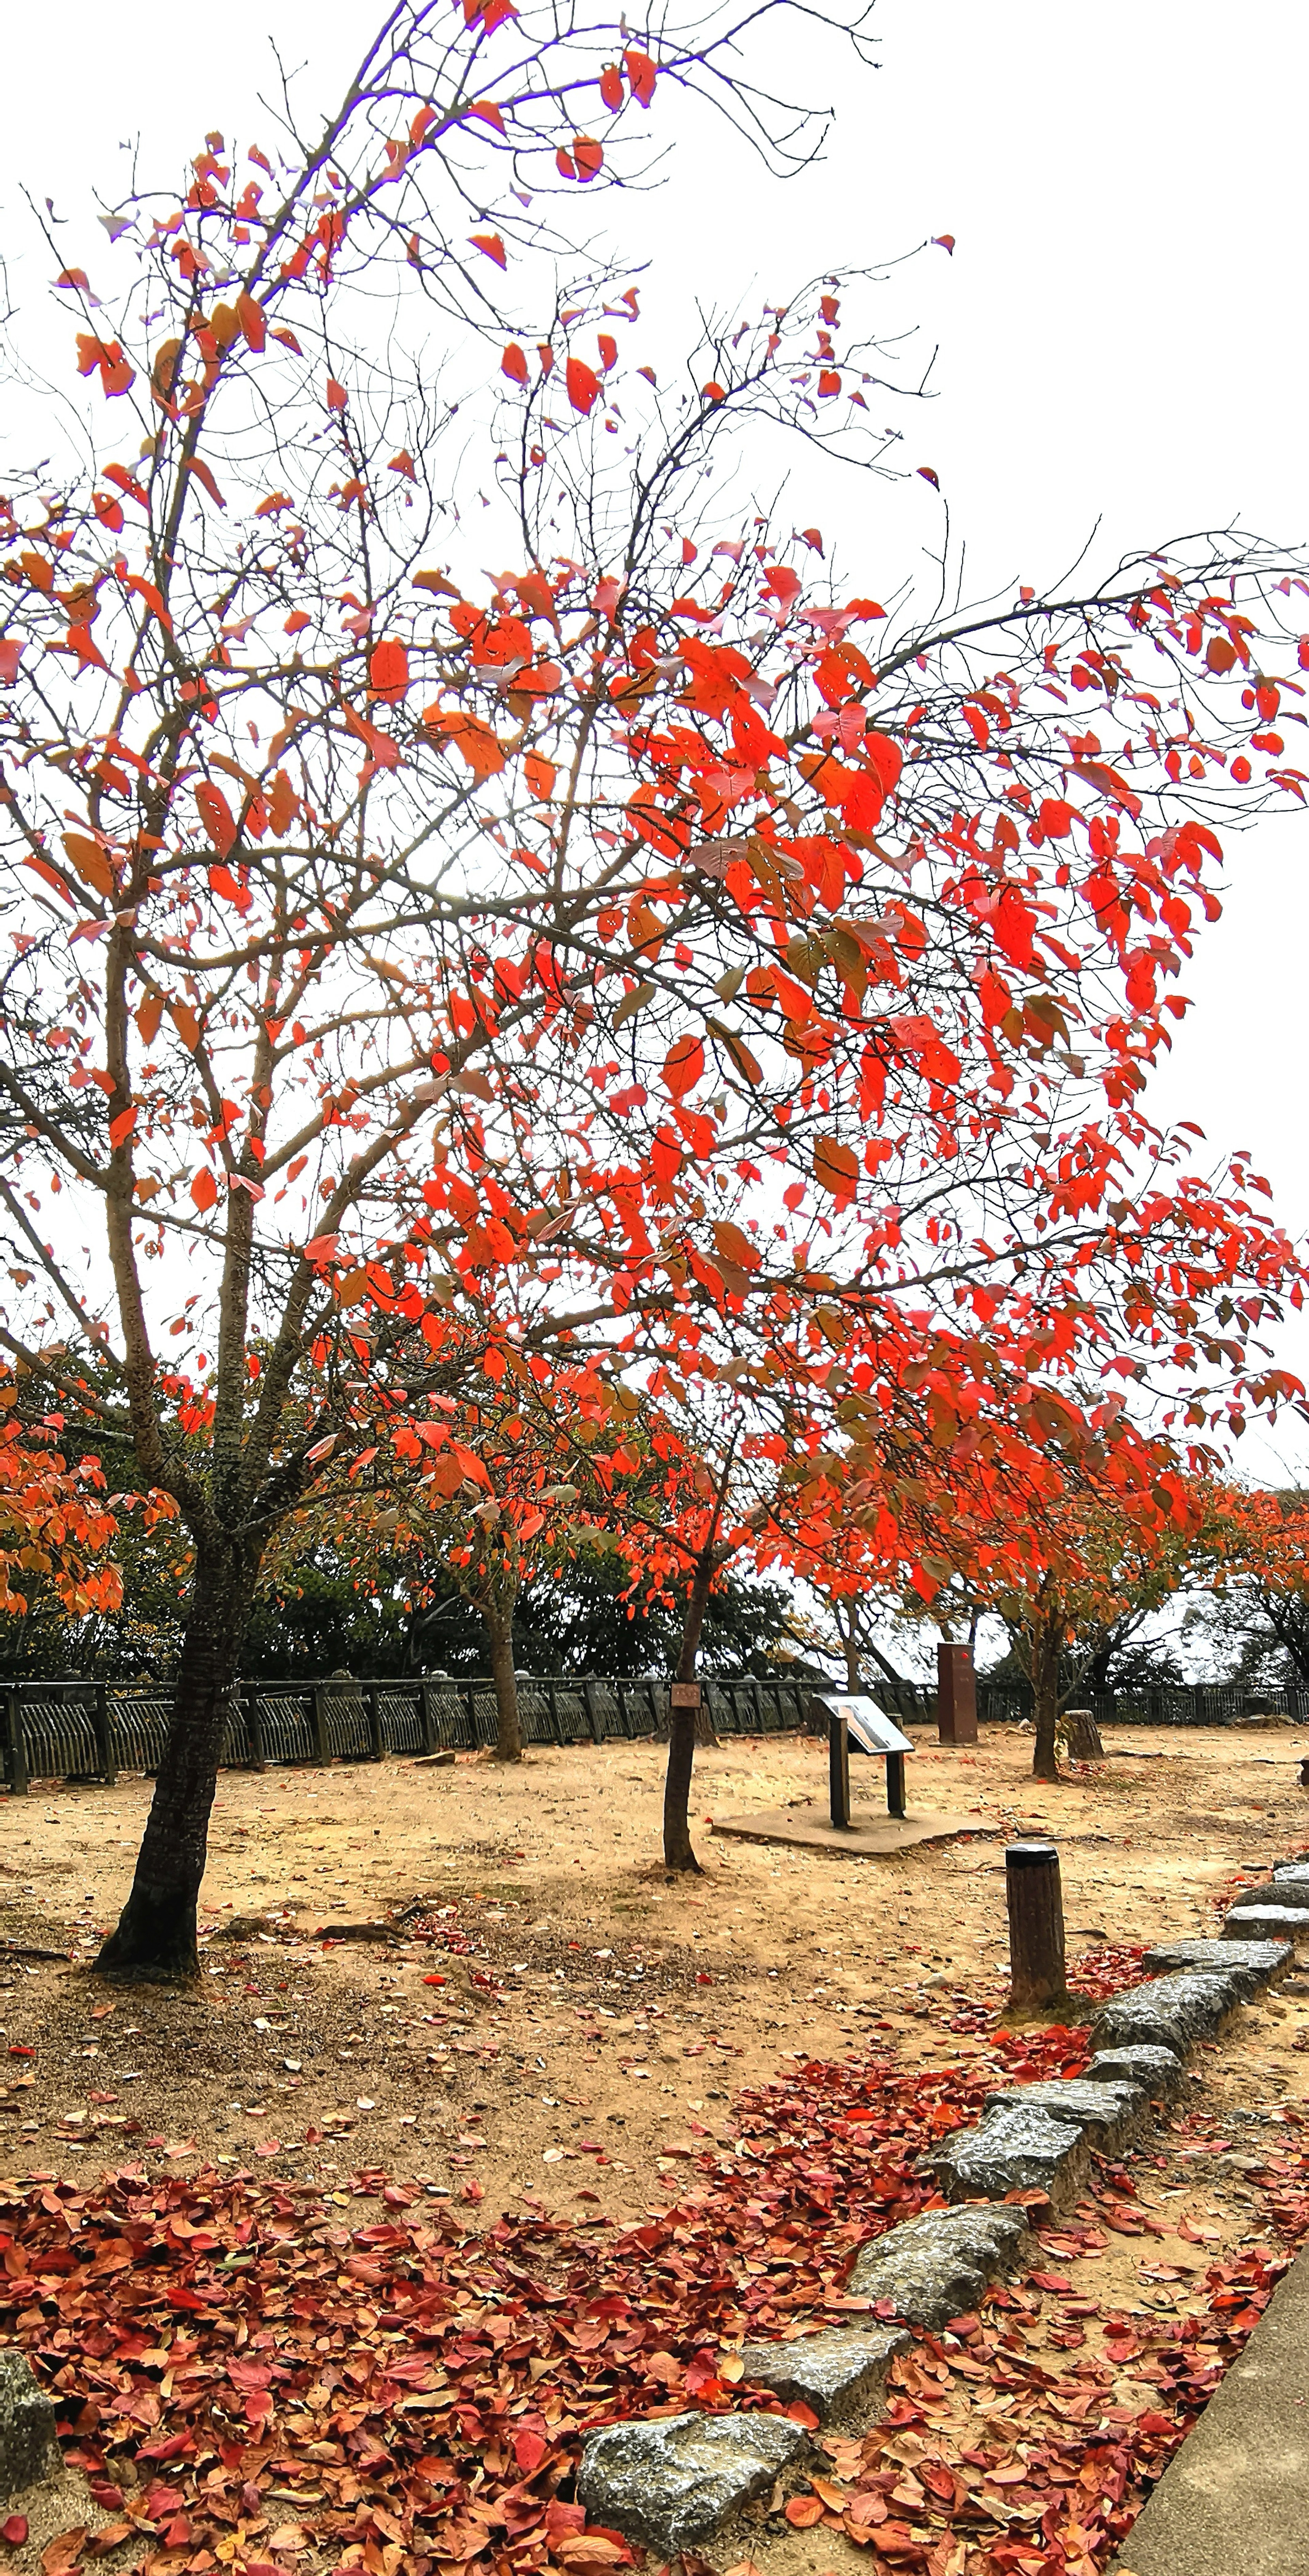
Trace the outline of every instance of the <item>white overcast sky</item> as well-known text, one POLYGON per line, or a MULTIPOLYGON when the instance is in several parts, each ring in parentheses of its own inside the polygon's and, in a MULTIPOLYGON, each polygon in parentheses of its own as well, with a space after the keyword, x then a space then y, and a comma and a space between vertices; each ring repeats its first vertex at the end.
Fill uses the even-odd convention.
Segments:
MULTIPOLYGON (((1233 519, 1284 542, 1305 536, 1302 105, 1309 88, 1309 18, 1289 0, 1271 0, 1248 22, 1206 0, 1105 0, 1093 14, 1036 0, 881 0, 876 19, 881 69, 856 78, 796 20, 768 64, 776 86, 838 97, 840 111, 823 166, 785 187, 769 181, 713 127, 665 116, 660 133, 682 131, 662 195, 625 208, 622 237, 656 253, 644 301, 659 339, 681 338, 692 301, 780 300, 806 276, 833 266, 877 262, 944 231, 958 238, 954 258, 930 251, 888 290, 887 319, 918 321, 923 355, 936 346, 935 399, 909 425, 905 461, 936 467, 973 588, 1058 576, 1100 521, 1099 557, 1233 519)), ((69 215, 67 255, 92 269, 102 236, 83 219, 91 184, 118 193, 128 140, 141 139, 143 176, 165 180, 208 127, 257 134, 272 35, 287 61, 305 63, 304 99, 328 106, 369 33, 368 0, 284 0, 270 11, 244 0, 152 20, 66 0, 54 11, 14 9, 6 27, 7 132, 0 215, 7 252, 22 234, 22 183, 69 215)), ((1289 1229, 1309 1229, 1304 1052, 1309 818, 1292 817, 1231 841, 1227 911, 1184 981, 1196 1003, 1156 1094, 1156 1115, 1198 1119, 1215 1151, 1250 1145, 1289 1229)), ((937 533, 939 504, 922 482, 898 497, 872 486, 846 502, 842 555, 859 588, 890 588, 937 533)), ((1259 1477, 1309 1462, 1309 1431, 1285 1431, 1273 1445, 1251 1437, 1237 1463, 1259 1477)), ((1309 1379, 1309 1324, 1285 1334, 1278 1355, 1309 1379)), ((20 256, 10 264, 10 292, 23 302, 43 273, 20 256)))

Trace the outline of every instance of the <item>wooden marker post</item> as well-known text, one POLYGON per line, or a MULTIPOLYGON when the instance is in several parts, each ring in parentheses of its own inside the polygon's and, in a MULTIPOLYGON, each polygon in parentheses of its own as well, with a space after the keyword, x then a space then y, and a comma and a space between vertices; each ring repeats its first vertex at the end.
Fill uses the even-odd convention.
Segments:
POLYGON ((851 1822, 848 1731, 844 1712, 838 1708, 829 1713, 829 1756, 830 1818, 833 1828, 850 1829, 851 1822))
POLYGON ((1060 1999, 1066 1992, 1065 1944, 1059 1857, 1054 1843, 1033 1841, 1015 1843, 1006 1848, 1006 1884, 1011 1956, 1011 2009, 1028 2010, 1060 1999))
POLYGON ((967 1645, 940 1642, 937 1649, 938 1687, 938 1742, 948 1745, 975 1744, 978 1740, 974 1665, 971 1650, 967 1645))

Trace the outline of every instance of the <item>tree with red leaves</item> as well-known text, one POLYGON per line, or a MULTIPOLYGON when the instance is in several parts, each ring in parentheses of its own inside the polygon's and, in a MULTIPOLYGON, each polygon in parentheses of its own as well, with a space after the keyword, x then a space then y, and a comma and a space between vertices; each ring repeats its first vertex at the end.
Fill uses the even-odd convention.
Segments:
POLYGON ((28 1608, 28 1595, 17 1586, 33 1580, 52 1590, 67 1616, 75 1619, 117 1609, 122 1599, 121 1570, 107 1555, 119 1525, 104 1499, 104 1476, 96 1457, 84 1456, 71 1466, 55 1443, 65 1426, 58 1414, 25 1423, 16 1412, 17 1390, 12 1382, 0 1382, 0 1612, 20 1617, 28 1608))
POLYGON ((586 1367, 627 1388, 737 1384, 745 1418, 774 1371, 817 1396, 790 1446, 815 1548, 855 1465, 872 1545, 931 1599, 951 1558, 927 1542, 897 1432, 978 1477, 1062 1443, 1110 1438, 1116 1398, 1077 1405, 1071 1372, 1088 1362, 1160 1394, 1183 1437, 1286 1392, 1246 1342, 1301 1278, 1287 1239, 1254 1213, 1244 1170, 1207 1182, 1146 1122, 1139 1096, 1180 1003, 1166 989, 1215 895, 1217 808, 1301 792, 1272 726, 1295 566, 1249 540, 1209 539, 1069 596, 1014 598, 944 620, 837 589, 811 529, 794 541, 727 503, 739 434, 781 424, 854 464, 886 466, 867 400, 885 365, 826 279, 739 329, 711 324, 680 395, 619 364, 637 293, 591 278, 524 342, 503 339, 510 260, 537 293, 536 237, 513 195, 465 241, 470 172, 551 155, 563 197, 610 168, 574 103, 639 121, 657 77, 719 82, 718 38, 641 48, 489 0, 455 37, 422 5, 391 19, 321 139, 237 161, 211 136, 183 195, 117 213, 112 304, 69 268, 94 467, 11 475, 0 660, 4 886, 12 924, 0 1222, 37 1283, 4 1326, 7 1347, 88 1436, 131 1440, 141 1485, 177 1506, 195 1554, 173 1717, 131 1895, 100 1966, 126 1976, 192 1975, 208 1816, 246 1616, 277 1529, 369 1449, 404 1461, 412 1420, 440 1397, 482 1405, 507 1365, 586 1367), (485 371, 485 333, 500 351, 497 470, 514 566, 490 577, 461 569, 449 401, 408 327, 436 315, 485 371), (108 1277, 82 1277, 52 1199, 102 1223, 108 1277), (399 317, 378 348, 371 299, 385 287, 399 317))

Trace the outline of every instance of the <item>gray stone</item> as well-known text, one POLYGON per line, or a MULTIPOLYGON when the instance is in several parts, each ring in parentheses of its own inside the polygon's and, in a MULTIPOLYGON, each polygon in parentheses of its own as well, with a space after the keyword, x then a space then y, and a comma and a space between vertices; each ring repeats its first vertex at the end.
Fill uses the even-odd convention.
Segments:
POLYGON ((1156 1946, 1144 1954, 1143 1965, 1154 1972, 1217 1973, 1228 1979, 1240 1977, 1242 1994, 1249 1996, 1275 1980, 1294 1964, 1293 1950, 1285 1941, 1253 1940, 1238 1942, 1224 1938, 1219 1940, 1181 1939, 1156 1946))
POLYGON ((1082 2082, 1115 2082, 1123 2080, 1139 2085, 1154 2099, 1169 2099, 1182 2090, 1187 2080, 1181 2061, 1170 2047, 1143 2044, 1121 2046, 1098 2051, 1083 2072, 1082 2082))
POLYGON ((1240 1907, 1278 1904, 1300 1913, 1309 1912, 1309 1869, 1302 1874, 1274 1874, 1270 1880, 1241 1888, 1233 1903, 1240 1907))
POLYGON ((1039 2188, 1045 2191, 1053 2203, 1063 2203, 1079 2188, 1089 2169, 1089 2152, 1078 2131, 1039 2108, 1013 2104, 989 2110, 977 2126, 955 2130, 921 2162, 919 2169, 933 2172, 948 2200, 983 2198, 1002 2200, 1012 2190, 1039 2188))
POLYGON ((1224 1920, 1222 1938, 1225 1944, 1233 1941, 1264 1944, 1276 1942, 1282 1944, 1309 1939, 1309 1907, 1303 1910, 1271 1901, 1257 1904, 1242 1902, 1232 1908, 1224 1920))
POLYGON ((14 2347, 0 2349, 0 2494, 5 2500, 37 2481, 59 2477, 62 2464, 55 2429, 53 2403, 34 2378, 26 2352, 14 2347))
POLYGON ((745 2379, 753 2384, 769 2388, 785 2402, 799 2398, 825 2423, 837 2417, 846 2418, 869 2406, 880 2391, 891 2359, 911 2341, 905 2329, 890 2326, 868 2329, 856 2327, 830 2329, 782 2342, 751 2342, 741 2347, 745 2379))
POLYGON ((1299 1859, 1273 1864, 1272 1878, 1276 1885, 1299 1884, 1309 1888, 1309 1860, 1299 1859))
POLYGON ((1148 2114, 1148 2096, 1138 2083, 1128 2080, 1104 2080, 1090 2081, 1071 2079, 1036 2082, 987 2095, 985 2111, 1033 2108, 1073 2127, 1099 2151, 1114 2152, 1140 2131, 1148 2114))
POLYGON ((770 2490, 779 2474, 808 2452, 805 2431, 786 2417, 749 2411, 718 2416, 688 2412, 647 2421, 624 2421, 605 2426, 586 2441, 578 2474, 577 2495, 589 2518, 668 2558, 685 2549, 699 2549, 735 2510, 770 2490))
POLYGON ((1127 2044, 1163 2045, 1182 2057, 1199 2041, 1212 2038, 1242 1999, 1244 1979, 1207 1970, 1159 1977, 1110 1999, 1097 2014, 1092 2031, 1098 2049, 1127 2044))
POLYGON ((1022 2259, 1029 2247, 1026 2216, 1021 2208, 990 2207, 926 2213, 895 2226, 859 2251, 846 2284, 850 2295, 890 2303, 899 2316, 934 2329, 974 2308, 989 2282, 1022 2259))

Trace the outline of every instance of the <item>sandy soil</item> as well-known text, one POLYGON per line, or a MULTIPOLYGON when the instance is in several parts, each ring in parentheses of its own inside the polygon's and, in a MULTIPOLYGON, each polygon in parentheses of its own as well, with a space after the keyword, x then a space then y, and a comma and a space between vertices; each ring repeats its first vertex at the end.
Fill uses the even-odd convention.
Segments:
MULTIPOLYGON (((0 1958, 0 2005, 10 2074, 0 2158, 15 2175, 132 2163, 183 2171, 211 2156, 321 2180, 380 2168, 498 2208, 530 2193, 552 2211, 587 2202, 622 2220, 676 2191, 679 2157, 732 2134, 731 2096, 801 2055, 841 2055, 870 2037, 906 2064, 962 2060, 983 2041, 948 2030, 960 1994, 993 2001, 1002 1993, 1005 1941, 1002 1842, 1016 1831, 1053 1832, 1061 1848, 1070 1957, 1101 1942, 1209 1932, 1231 1879, 1296 1849, 1309 1834, 1309 1799, 1298 1787, 1299 1735, 1270 1730, 1122 1730, 1107 1764, 1045 1789, 1027 1777, 1031 1739, 999 1729, 973 1753, 920 1744, 909 1764, 909 1808, 974 1813, 977 1835, 865 1862, 720 1839, 697 1821, 702 1877, 671 1881, 657 1862, 663 1749, 654 1742, 540 1751, 508 1773, 474 1755, 441 1769, 410 1762, 222 1777, 203 1905, 206 1971, 199 1994, 103 1987, 80 1970, 125 1895, 151 1785, 125 1777, 113 1789, 38 1785, 28 1799, 0 1801, 0 1940, 66 1950, 59 1964, 0 1958), (380 1922, 421 1898, 426 1939, 327 1947, 309 1938, 322 1925, 380 1922)), ((825 1748, 803 1737, 710 1748, 696 1764, 695 1818, 824 1797, 825 1748)), ((1244 2015, 1249 2044, 1222 2052, 1215 2081, 1274 2103, 1304 2096, 1307 2060, 1292 2047, 1300 2008, 1292 1995, 1244 2015)), ((881 1766, 855 1781, 869 1807, 880 1797, 881 1766)))

